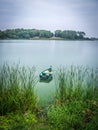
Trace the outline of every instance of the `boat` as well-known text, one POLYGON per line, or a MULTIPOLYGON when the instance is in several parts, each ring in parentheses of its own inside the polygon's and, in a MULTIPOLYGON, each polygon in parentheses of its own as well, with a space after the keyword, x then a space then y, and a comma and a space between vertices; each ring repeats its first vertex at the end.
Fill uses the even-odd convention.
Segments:
POLYGON ((39 74, 39 80, 40 82, 44 82, 49 83, 51 81, 52 81, 53 78, 52 67, 49 68, 43 71, 39 74))

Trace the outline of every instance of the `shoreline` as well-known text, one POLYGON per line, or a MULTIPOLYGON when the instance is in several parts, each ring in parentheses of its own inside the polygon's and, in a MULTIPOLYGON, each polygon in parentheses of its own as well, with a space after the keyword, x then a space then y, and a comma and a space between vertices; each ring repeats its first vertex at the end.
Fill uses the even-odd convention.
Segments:
POLYGON ((98 39, 69 39, 57 38, 34 38, 30 39, 0 39, 1 40, 52 40, 50 41, 55 40, 60 40, 63 41, 61 40, 66 41, 98 41, 98 39))

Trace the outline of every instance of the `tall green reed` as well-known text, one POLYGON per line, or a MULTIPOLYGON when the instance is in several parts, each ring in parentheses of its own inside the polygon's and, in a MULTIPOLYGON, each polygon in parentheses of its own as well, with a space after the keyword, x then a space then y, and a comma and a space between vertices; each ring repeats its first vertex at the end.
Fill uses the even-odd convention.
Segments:
POLYGON ((55 76, 55 80, 57 88, 56 93, 55 104, 50 107, 47 113, 50 126, 54 129, 59 130, 88 130, 92 129, 93 130, 98 128, 98 105, 98 69, 93 69, 88 67, 80 66, 72 66, 68 67, 61 67, 56 71, 55 76))
POLYGON ((56 70, 55 78, 56 86, 57 86, 56 97, 61 103, 66 102, 66 100, 70 98, 70 99, 74 98, 74 99, 78 98, 76 99, 80 99, 82 98, 84 100, 88 98, 90 99, 91 98, 97 96, 98 92, 98 69, 93 69, 88 67, 82 66, 73 66, 73 65, 69 67, 62 67, 58 68, 57 72, 56 70))
POLYGON ((19 112, 24 112, 28 110, 34 111, 35 108, 36 110, 37 98, 37 97, 35 93, 35 86, 37 82, 37 80, 35 74, 35 69, 34 67, 30 68, 22 67, 18 65, 9 66, 8 64, 4 64, 0 69, 0 115, 4 115, 10 112, 21 111, 19 112))

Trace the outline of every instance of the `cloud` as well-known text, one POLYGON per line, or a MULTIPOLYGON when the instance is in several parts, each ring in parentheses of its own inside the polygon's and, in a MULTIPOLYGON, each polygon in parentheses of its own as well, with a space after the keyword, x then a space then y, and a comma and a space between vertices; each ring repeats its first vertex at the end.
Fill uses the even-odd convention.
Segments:
POLYGON ((98 23, 97 25, 98 17, 98 1, 96 0, 27 0, 29 1, 25 0, 0 0, 0 27, 1 29, 11 28, 15 28, 19 27, 24 28, 37 28, 54 30, 57 29, 74 29, 82 31, 85 31, 89 36, 93 35, 98 37, 98 29, 97 31, 98 23))

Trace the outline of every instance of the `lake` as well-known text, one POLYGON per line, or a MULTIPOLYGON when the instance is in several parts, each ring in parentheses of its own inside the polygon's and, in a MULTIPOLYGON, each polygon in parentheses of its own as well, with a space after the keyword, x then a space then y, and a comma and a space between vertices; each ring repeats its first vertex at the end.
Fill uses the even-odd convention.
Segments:
POLYGON ((61 65, 68 65, 72 64, 77 65, 87 65, 95 67, 98 66, 98 62, 97 58, 98 54, 98 41, 73 41, 47 40, 0 40, 0 65, 4 63, 4 62, 8 62, 10 64, 21 62, 21 64, 29 66, 35 66, 38 68, 46 68, 50 66, 51 65, 54 67, 61 65))
MULTIPOLYGON (((0 63, 1 67, 6 61, 9 64, 13 65, 13 63, 19 63, 22 65, 26 66, 30 66, 30 67, 34 66, 36 67, 37 75, 39 75, 39 73, 45 69, 46 69, 52 65, 53 69, 54 70, 61 65, 65 66, 74 65, 80 65, 89 66, 94 68, 98 67, 98 41, 73 41, 55 40, 0 40, 0 63)), ((38 83, 37 85, 38 89, 37 90, 40 96, 43 97, 50 96, 49 93, 53 92, 54 89, 55 91, 54 85, 54 81, 53 81, 49 83, 38 83)))

